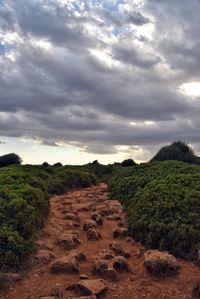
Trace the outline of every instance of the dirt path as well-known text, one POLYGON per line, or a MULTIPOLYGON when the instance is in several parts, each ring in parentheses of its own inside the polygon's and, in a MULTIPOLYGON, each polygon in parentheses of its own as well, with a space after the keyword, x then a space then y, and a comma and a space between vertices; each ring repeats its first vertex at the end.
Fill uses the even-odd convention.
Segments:
MULTIPOLYGON (((0 296, 0 299, 38 299, 43 296, 50 296, 53 288, 59 283, 65 288, 71 284, 76 283, 80 280, 79 275, 86 274, 90 278, 94 278, 91 272, 94 257, 104 249, 109 249, 109 244, 113 242, 113 231, 118 225, 119 220, 108 220, 108 216, 103 216, 103 224, 99 228, 102 237, 97 241, 88 240, 86 232, 83 229, 83 225, 86 219, 90 219, 91 215, 97 210, 104 210, 104 214, 111 215, 117 211, 120 217, 124 220, 124 214, 118 201, 109 202, 105 183, 98 186, 74 191, 64 195, 51 198, 51 212, 38 242, 40 249, 37 256, 38 262, 28 274, 26 278, 16 283, 9 293, 5 296, 0 296), (78 235, 81 243, 76 249, 85 254, 86 260, 79 263, 80 274, 55 273, 51 274, 50 269, 55 260, 63 257, 69 255, 71 251, 63 248, 63 243, 58 244, 58 240, 62 239, 62 234, 71 230, 78 235), (77 214, 80 220, 80 227, 72 221, 65 218, 68 212, 77 214)), ((200 278, 200 268, 196 267, 190 263, 183 261, 178 261, 181 268, 179 274, 169 278, 161 279, 155 278, 146 272, 144 265, 144 259, 141 246, 133 241, 124 238, 117 240, 123 249, 132 255, 127 260, 133 272, 123 272, 119 274, 119 281, 115 282, 111 282, 107 281, 108 289, 103 298, 110 299, 135 299, 145 298, 154 299, 164 299, 171 298, 182 299, 191 298, 191 293, 194 286, 200 278)), ((64 290, 64 296, 72 294, 72 291, 64 290)))

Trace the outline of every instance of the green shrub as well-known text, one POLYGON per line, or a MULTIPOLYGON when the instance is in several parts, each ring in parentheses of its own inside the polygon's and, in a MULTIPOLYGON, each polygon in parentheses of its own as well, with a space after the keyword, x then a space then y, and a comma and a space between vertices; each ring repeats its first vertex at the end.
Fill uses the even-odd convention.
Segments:
POLYGON ((195 156, 193 151, 188 145, 183 142, 179 141, 175 142, 170 145, 162 147, 158 152, 152 159, 151 162, 156 161, 175 160, 191 163, 195 163, 197 161, 197 157, 195 156))
POLYGON ((63 169, 51 176, 47 181, 47 188, 49 193, 52 194, 61 194, 75 188, 87 187, 91 185, 95 185, 97 182, 95 175, 91 173, 75 170, 71 170, 63 169))
POLYGON ((74 188, 86 187, 97 183, 96 176, 92 173, 81 171, 72 167, 57 167, 47 166, 49 167, 40 166, 22 165, 1 168, 0 173, 0 272, 4 271, 17 270, 20 268, 22 261, 26 259, 27 255, 33 252, 34 248, 34 241, 38 231, 41 228, 49 209, 49 201, 48 199, 50 194, 60 194, 74 188))
POLYGON ((113 198, 120 198, 127 208, 129 230, 136 240, 140 241, 149 248, 157 248, 161 250, 167 250, 178 257, 189 258, 199 249, 200 241, 200 167, 195 165, 173 161, 166 161, 134 167, 134 169, 120 172, 110 180, 109 189, 113 198))
POLYGON ((10 153, 12 154, 8 154, 6 155, 0 156, 0 167, 4 167, 10 165, 16 164, 20 164, 22 163, 22 159, 17 155, 14 153, 10 153))
POLYGON ((127 159, 125 160, 121 163, 122 168, 123 167, 128 167, 137 165, 134 160, 130 159, 127 159))

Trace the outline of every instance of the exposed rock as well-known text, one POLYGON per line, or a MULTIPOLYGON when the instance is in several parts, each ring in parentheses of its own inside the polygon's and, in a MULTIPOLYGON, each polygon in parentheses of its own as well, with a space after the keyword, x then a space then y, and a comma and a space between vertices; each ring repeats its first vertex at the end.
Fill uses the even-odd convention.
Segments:
POLYGON ((84 296, 93 295, 98 295, 106 291, 107 287, 107 286, 104 280, 102 279, 89 279, 87 280, 82 280, 77 284, 76 289, 79 294, 84 296))
POLYGON ((96 229, 97 228, 97 224, 96 221, 95 221, 91 219, 87 219, 87 221, 86 219, 83 225, 83 230, 86 231, 87 231, 91 228, 95 228, 96 229))
POLYGON ((121 204, 119 202, 110 200, 107 200, 103 203, 105 204, 101 204, 96 207, 96 211, 102 216, 108 216, 113 214, 117 214, 123 211, 121 209, 121 204))
POLYGON ((200 298, 200 282, 199 280, 194 288, 193 287, 192 295, 198 298, 200 298))
POLYGON ((116 255, 121 256, 123 256, 127 258, 131 256, 131 255, 130 253, 125 251, 117 241, 114 242, 109 245, 110 247, 116 255))
POLYGON ((124 227, 125 225, 124 221, 120 221, 117 223, 118 227, 124 227))
POLYGON ((95 241, 99 240, 101 237, 100 231, 98 229, 90 228, 89 230, 88 228, 87 235, 88 240, 95 241))
POLYGON ((66 256, 66 257, 61 258, 56 260, 56 261, 52 263, 50 270, 50 273, 54 273, 52 274, 59 273, 77 273, 79 272, 78 265, 75 259, 70 258, 66 256))
POLYGON ((119 228, 115 228, 113 231, 113 238, 117 238, 121 239, 127 237, 128 232, 127 229, 118 227, 119 228))
POLYGON ((146 249, 145 248, 141 246, 140 248, 139 246, 139 248, 135 255, 140 258, 143 257, 146 251, 146 249))
POLYGON ((144 263, 148 272, 153 274, 156 275, 162 275, 175 274, 177 271, 179 267, 177 264, 177 261, 175 257, 166 252, 161 252, 157 250, 148 250, 144 255, 145 259, 144 263))
POLYGON ((82 274, 78 277, 81 279, 89 279, 89 276, 86 274, 82 274))
POLYGON ((118 214, 112 214, 114 215, 109 215, 107 218, 107 220, 118 221, 118 220, 122 220, 122 217, 118 214))
POLYGON ((114 255, 112 251, 110 250, 105 249, 103 250, 97 255, 97 259, 110 260, 112 260, 114 257, 114 255))
POLYGON ((133 242, 133 239, 131 237, 127 237, 126 240, 126 242, 131 243, 133 242))
POLYGON ((57 244, 61 246, 64 250, 65 249, 69 250, 74 249, 79 245, 81 244, 80 240, 77 234, 78 233, 75 233, 71 232, 73 233, 68 232, 70 233, 65 233, 61 234, 61 237, 60 235, 57 241, 57 244))
POLYGON ((66 213, 64 217, 65 220, 69 220, 77 222, 80 221, 79 217, 74 213, 66 213))
POLYGON ((98 259, 94 259, 92 269, 92 271, 91 271, 93 275, 102 275, 103 271, 109 268, 109 262, 106 260, 98 259))
POLYGON ((82 296, 80 297, 68 296, 63 299, 96 299, 98 298, 94 295, 90 295, 92 296, 82 296))
POLYGON ((102 277, 107 280, 112 281, 118 281, 119 278, 117 272, 114 268, 107 268, 109 269, 104 269, 102 272, 102 277))
POLYGON ((121 256, 116 256, 113 260, 113 267, 116 271, 121 272, 125 270, 125 271, 130 272, 131 272, 131 269, 128 263, 128 262, 125 257, 121 256))
POLYGON ((57 299, 63 299, 64 294, 63 290, 63 286, 61 284, 57 283, 55 287, 52 289, 51 294, 53 296, 57 299))
POLYGON ((38 263, 47 264, 53 259, 55 258, 54 254, 50 251, 44 250, 40 250, 36 253, 38 254, 34 257, 36 259, 38 263))
POLYGON ((95 221, 98 225, 103 225, 103 221, 102 216, 98 213, 93 213, 91 217, 91 219, 95 221))
POLYGON ((92 202, 88 203, 82 204, 75 204, 73 205, 73 209, 77 211, 91 211, 93 209, 94 203, 92 202))
POLYGON ((69 259, 70 258, 74 259, 75 258, 77 262, 85 261, 86 259, 86 255, 84 253, 77 250, 73 250, 67 255, 69 259))
POLYGON ((56 299, 55 296, 46 296, 44 297, 38 297, 41 299, 56 299))

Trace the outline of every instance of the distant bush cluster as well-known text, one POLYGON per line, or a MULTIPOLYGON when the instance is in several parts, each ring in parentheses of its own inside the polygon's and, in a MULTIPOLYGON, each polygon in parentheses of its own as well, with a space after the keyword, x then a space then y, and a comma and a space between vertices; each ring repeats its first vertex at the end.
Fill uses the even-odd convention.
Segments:
POLYGON ((22 159, 16 154, 15 153, 11 153, 6 155, 0 156, 0 167, 5 167, 11 165, 18 164, 18 165, 22 163, 22 159))
POLYGON ((175 142, 170 145, 162 147, 158 152, 152 159, 151 162, 156 161, 175 160, 191 163, 197 163, 198 158, 195 156, 193 150, 185 143, 180 141, 176 141, 178 142, 175 142))
POLYGON ((138 165, 135 163, 136 162, 131 159, 127 159, 125 160, 121 163, 122 168, 123 167, 128 167, 138 165))
POLYGON ((200 166, 174 161, 165 161, 161 162, 150 163, 135 167, 121 170, 110 180, 109 189, 113 198, 121 199, 127 208, 128 222, 130 232, 136 240, 140 241, 149 248, 157 248, 161 250, 167 250, 179 257, 186 258, 190 258, 194 257, 196 252, 200 249, 200 166))

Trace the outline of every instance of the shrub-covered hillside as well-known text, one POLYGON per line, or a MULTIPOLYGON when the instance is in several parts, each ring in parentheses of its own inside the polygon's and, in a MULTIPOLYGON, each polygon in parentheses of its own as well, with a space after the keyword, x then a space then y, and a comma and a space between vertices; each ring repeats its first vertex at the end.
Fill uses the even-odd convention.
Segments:
POLYGON ((109 189, 113 198, 120 199, 127 206, 128 219, 128 223, 130 231, 136 240, 140 241, 150 248, 157 248, 161 250, 168 250, 177 256, 187 258, 192 258, 197 250, 200 246, 200 166, 190 164, 176 161, 161 162, 145 164, 141 166, 137 166, 131 169, 127 169, 119 170, 117 175, 110 180, 109 189))
POLYGON ((48 213, 49 203, 48 198, 50 194, 60 194, 73 188, 89 186, 96 183, 96 178, 94 174, 82 170, 82 171, 71 168, 57 167, 27 166, 14 166, 5 167, 0 169, 0 267, 1 271, 11 269, 17 270, 24 258, 34 250, 34 238, 39 228, 41 227, 47 213, 48 213))

